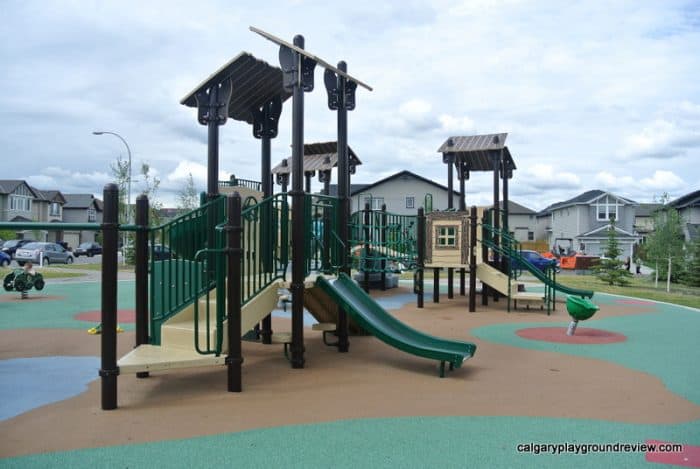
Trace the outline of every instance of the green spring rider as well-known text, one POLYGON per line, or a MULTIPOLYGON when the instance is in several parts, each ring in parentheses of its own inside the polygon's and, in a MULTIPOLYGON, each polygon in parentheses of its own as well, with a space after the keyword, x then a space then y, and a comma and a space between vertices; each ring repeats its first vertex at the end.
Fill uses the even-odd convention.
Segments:
POLYGON ((23 269, 16 269, 4 276, 3 286, 6 291, 16 291, 21 293, 22 300, 23 299, 27 298, 28 294, 27 292, 33 288, 39 291, 43 289, 45 285, 45 282, 42 275, 39 273, 30 274, 23 269))
POLYGON ((600 308, 588 299, 574 296, 568 296, 566 302, 567 310, 572 319, 572 320, 567 330, 567 336, 573 336, 579 321, 587 320, 593 316, 600 308))

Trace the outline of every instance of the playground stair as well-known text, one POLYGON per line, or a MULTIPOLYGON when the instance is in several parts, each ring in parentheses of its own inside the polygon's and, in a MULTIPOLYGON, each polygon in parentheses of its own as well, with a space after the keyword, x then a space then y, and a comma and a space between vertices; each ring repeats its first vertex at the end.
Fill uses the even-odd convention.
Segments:
POLYGON ((477 265, 476 274, 481 281, 502 294, 510 297, 514 301, 514 305, 517 309, 517 301, 528 307, 533 304, 543 308, 545 299, 543 293, 518 291, 518 282, 510 281, 507 275, 485 263, 481 263, 477 265))
MULTIPOLYGON (((119 360, 118 365, 121 373, 130 373, 194 367, 220 365, 224 364, 225 355, 228 351, 227 335, 224 331, 222 349, 220 356, 199 354, 195 349, 194 305, 190 305, 162 325, 161 334, 161 345, 140 345, 119 360)), ((241 317, 241 330, 245 333, 276 308, 279 298, 278 291, 282 282, 274 281, 242 306, 241 317)), ((198 331, 200 347, 207 345, 207 334, 211 345, 216 343, 216 322, 214 317, 216 293, 214 289, 210 294, 210 310, 212 315, 208 329, 204 316, 198 322, 198 331)), ((206 299, 199 299, 199 316, 206 315, 206 299)), ((226 331, 227 321, 223 322, 223 330, 226 331)))

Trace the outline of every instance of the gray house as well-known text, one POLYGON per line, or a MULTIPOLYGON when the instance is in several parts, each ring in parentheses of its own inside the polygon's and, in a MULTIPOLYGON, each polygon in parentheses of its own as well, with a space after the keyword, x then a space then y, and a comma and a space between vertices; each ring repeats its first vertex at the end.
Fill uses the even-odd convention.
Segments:
POLYGON ((633 255, 633 246, 641 239, 634 230, 636 208, 638 203, 602 190, 591 190, 565 201, 552 204, 537 214, 536 239, 547 241, 551 249, 575 250, 591 255, 602 255, 607 243, 610 220, 614 218, 620 247, 622 251, 621 258, 633 255))
POLYGON ((0 221, 21 221, 25 222, 38 221, 34 213, 34 203, 36 199, 40 197, 24 180, 0 180, 0 221))
POLYGON ((700 190, 685 195, 668 203, 667 205, 676 209, 678 212, 684 223, 683 228, 686 241, 696 240, 700 235, 700 190))
POLYGON ((636 234, 640 236, 640 243, 644 243, 646 239, 654 230, 654 217, 657 211, 663 209, 664 205, 659 203, 639 203, 635 211, 635 218, 634 229, 636 234))
MULTIPOLYGON (((386 204, 387 211, 396 214, 415 215, 418 208, 425 205, 426 197, 432 198, 432 210, 445 210, 448 206, 448 190, 445 186, 406 170, 404 170, 373 183, 365 184, 352 184, 350 189, 351 207, 352 212, 363 209, 365 202, 369 202, 372 209, 380 209, 382 204, 386 204)), ((459 207, 459 199, 460 195, 458 191, 453 191, 453 201, 455 207, 459 207)), ((337 196, 337 185, 330 185, 330 195, 337 196)))
MULTIPOLYGON (((527 241, 535 241, 536 216, 536 212, 533 210, 517 203, 509 199, 508 204, 508 226, 510 231, 515 239, 520 242, 527 241)), ((503 209, 503 203, 501 200, 500 205, 503 209)))
MULTIPOLYGON (((66 202, 63 208, 63 221, 67 223, 102 223, 102 202, 91 194, 64 194, 66 202)), ((95 232, 91 231, 64 231, 63 238, 72 249, 84 242, 91 242, 95 241, 95 232)))

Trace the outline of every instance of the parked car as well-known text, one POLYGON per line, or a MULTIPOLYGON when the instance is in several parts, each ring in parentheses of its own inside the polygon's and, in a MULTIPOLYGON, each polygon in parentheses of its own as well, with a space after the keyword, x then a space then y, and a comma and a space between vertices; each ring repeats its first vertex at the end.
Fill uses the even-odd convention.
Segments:
POLYGON ((40 264, 40 258, 43 258, 44 265, 55 263, 64 263, 69 264, 73 263, 73 255, 61 246, 55 243, 41 242, 33 242, 25 245, 16 251, 15 259, 21 267, 28 261, 36 264, 40 264))
MULTIPOLYGON (((559 269, 559 261, 556 259, 549 259, 544 257, 536 251, 527 250, 523 250, 519 252, 523 258, 540 270, 544 272, 546 268, 554 268, 558 273, 559 269)), ((511 266, 512 269, 526 270, 524 266, 516 259, 512 259, 511 266)))
POLYGON ((73 253, 76 258, 82 255, 89 256, 87 257, 92 257, 97 254, 102 254, 102 248, 99 243, 91 242, 84 242, 79 245, 73 252, 73 253))
POLYGON ((11 262, 11 257, 5 253, 1 251, 0 252, 0 267, 8 267, 11 262))
POLYGON ((15 239, 6 241, 2 246, 2 252, 4 252, 12 258, 14 258, 17 249, 29 243, 35 242, 34 240, 28 239, 15 239))
POLYGON ((156 244, 152 246, 153 258, 157 261, 162 260, 166 260, 170 259, 174 257, 169 247, 167 247, 161 244, 156 244))

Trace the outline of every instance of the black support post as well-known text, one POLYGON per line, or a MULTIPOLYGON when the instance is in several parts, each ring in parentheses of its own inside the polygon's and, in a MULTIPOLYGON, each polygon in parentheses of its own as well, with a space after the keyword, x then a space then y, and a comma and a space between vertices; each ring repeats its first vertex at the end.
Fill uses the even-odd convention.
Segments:
POLYGON ((477 210, 476 206, 472 206, 470 210, 470 217, 469 254, 469 311, 474 313, 476 304, 476 251, 477 229, 477 210))
POLYGON ((229 347, 229 351, 225 361, 227 365, 227 386, 229 392, 242 392, 242 373, 241 320, 241 272, 241 258, 242 254, 241 241, 241 199, 239 193, 227 196, 227 222, 226 227, 228 252, 227 265, 228 280, 227 285, 227 336, 229 347))
MULTIPOLYGON (((509 209, 508 205, 509 197, 509 170, 506 166, 506 162, 504 158, 501 158, 502 189, 503 196, 502 200, 503 210, 503 223, 502 232, 507 235, 509 234, 509 209)), ((509 275, 510 273, 510 264, 509 260, 505 255, 501 260, 501 271, 509 275)))
MULTIPOLYGON (((261 187, 264 200, 273 195, 273 184, 271 172, 271 139, 276 137, 278 133, 278 124, 282 109, 282 101, 280 96, 276 95, 253 112, 253 136, 261 140, 261 187)), ((262 248, 261 254, 264 272, 273 272, 273 240, 274 235, 268 227, 273 226, 273 214, 270 206, 266 206, 262 213, 263 226, 261 234, 262 248)), ((264 344, 270 344, 272 335, 271 314, 262 319, 261 339, 264 344)))
POLYGON ((381 225, 380 230, 380 244, 381 248, 379 249, 382 259, 380 263, 381 267, 381 289, 386 291, 386 271, 387 263, 386 261, 387 251, 386 245, 387 221, 386 204, 382 204, 381 209, 381 216, 380 221, 381 225))
POLYGON ((440 289, 439 291, 440 283, 440 269, 440 267, 433 268, 433 302, 435 303, 439 303, 439 299, 440 289))
POLYGON ((362 262, 362 258, 360 264, 364 272, 363 281, 363 287, 366 292, 370 291, 370 278, 369 266, 371 237, 372 233, 370 227, 370 203, 365 203, 363 216, 364 238, 365 243, 364 250, 364 263, 362 262))
POLYGON ((101 343, 101 366, 99 373, 101 380, 101 406, 103 410, 117 409, 117 379, 119 372, 117 365, 117 274, 118 204, 119 196, 117 184, 110 183, 104 186, 103 195, 104 204, 102 230, 103 236, 103 245, 101 291, 101 322, 102 326, 101 343))
MULTIPOLYGON (((135 238, 135 331, 136 347, 149 343, 148 296, 148 237, 149 215, 149 203, 147 195, 141 194, 136 198, 135 217, 135 221, 138 228, 135 238)), ((137 372, 137 378, 144 378, 149 376, 149 372, 137 372)))
POLYGON ((424 308, 424 275, 425 253, 425 212, 423 207, 418 209, 417 224, 417 244, 418 258, 414 280, 414 289, 417 295, 417 308, 424 308))
MULTIPOLYGON (((304 222, 305 206, 303 157, 304 153, 304 92, 313 90, 313 70, 316 62, 285 46, 281 46, 279 55, 283 74, 283 85, 292 91, 293 106, 292 117, 292 189, 290 193, 292 200, 292 279, 290 287, 292 298, 292 327, 291 360, 292 368, 299 369, 304 367, 305 361, 304 356, 303 301, 304 289, 306 236, 304 222)), ((294 46, 304 49, 304 37, 298 34, 294 39, 294 46)))
MULTIPOLYGON (((464 160, 460 159, 458 170, 459 172, 460 187, 460 191, 459 210, 465 213, 466 209, 466 193, 465 180, 469 177, 468 172, 466 169, 466 164, 464 160)), ((460 268, 460 295, 465 297, 465 277, 466 273, 464 268, 460 268)))

